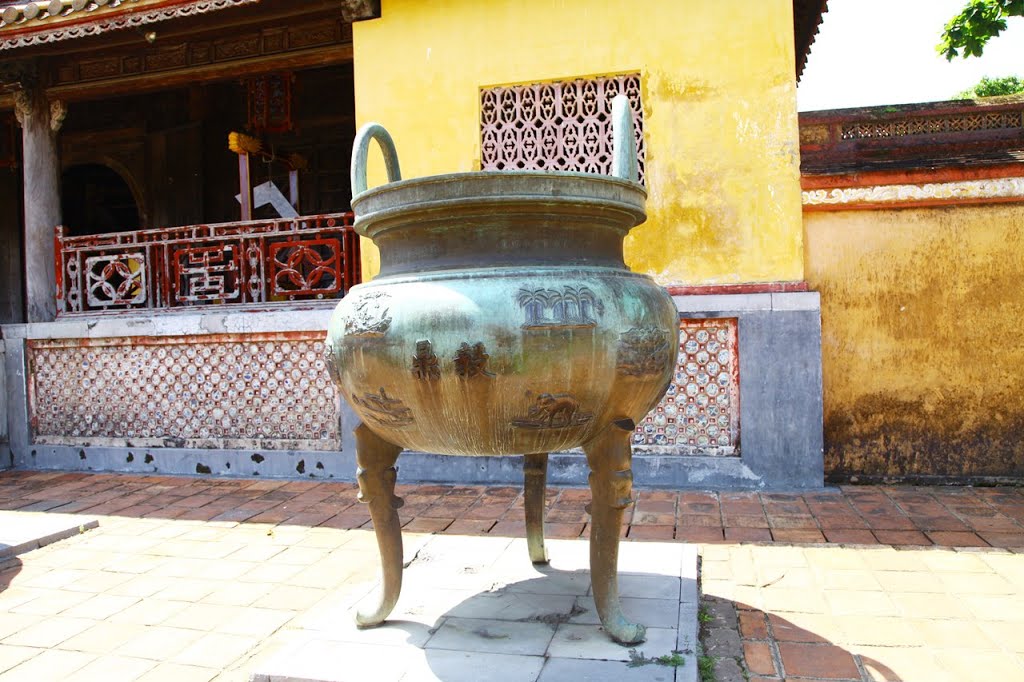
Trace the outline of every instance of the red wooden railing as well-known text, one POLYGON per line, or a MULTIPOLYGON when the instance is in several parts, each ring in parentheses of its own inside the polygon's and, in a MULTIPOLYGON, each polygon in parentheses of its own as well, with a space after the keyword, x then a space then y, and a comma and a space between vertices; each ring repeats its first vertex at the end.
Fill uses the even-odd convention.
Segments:
POLYGON ((220 303, 263 303, 340 297, 361 280, 358 236, 353 232, 351 212, 284 219, 199 225, 82 236, 65 236, 63 226, 56 227, 57 314, 118 310, 170 308, 220 303))

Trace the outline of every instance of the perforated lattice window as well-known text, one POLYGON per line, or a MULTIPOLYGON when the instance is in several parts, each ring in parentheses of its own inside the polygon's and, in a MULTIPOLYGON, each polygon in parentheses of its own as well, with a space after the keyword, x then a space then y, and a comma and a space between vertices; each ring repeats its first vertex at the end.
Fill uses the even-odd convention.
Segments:
POLYGON ((615 76, 481 89, 481 167, 485 170, 558 170, 610 174, 613 154, 611 117, 612 99, 621 92, 628 96, 632 110, 636 137, 640 180, 644 183, 645 153, 640 75, 636 73, 615 76))

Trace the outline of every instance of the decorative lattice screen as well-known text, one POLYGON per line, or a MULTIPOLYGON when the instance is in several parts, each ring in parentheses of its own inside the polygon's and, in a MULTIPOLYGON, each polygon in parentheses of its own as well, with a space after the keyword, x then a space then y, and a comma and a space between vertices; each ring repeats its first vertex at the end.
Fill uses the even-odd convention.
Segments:
POLYGON ((29 389, 29 408, 35 443, 153 447, 226 448, 290 450, 337 450, 340 446, 340 430, 333 388, 325 370, 323 333, 290 332, 201 337, 148 337, 109 339, 91 342, 79 339, 38 340, 30 342, 29 361, 34 370, 29 389))
POLYGON ((844 124, 841 129, 841 139, 845 140, 900 137, 1001 129, 1017 129, 1022 127, 1022 115, 1020 111, 975 113, 944 116, 922 117, 910 117, 897 120, 883 121, 867 121, 844 124))
POLYGON ((734 318, 680 319, 680 342, 678 350, 676 371, 666 394, 653 411, 638 426, 633 436, 634 452, 667 454, 728 456, 739 454, 739 397, 738 320, 734 318))
POLYGON ((610 174, 612 158, 611 106, 613 98, 622 92, 630 99, 636 136, 640 179, 644 183, 645 150, 643 128, 643 115, 639 73, 625 75, 481 89, 481 165, 483 170, 514 170, 518 169, 575 171, 610 174))

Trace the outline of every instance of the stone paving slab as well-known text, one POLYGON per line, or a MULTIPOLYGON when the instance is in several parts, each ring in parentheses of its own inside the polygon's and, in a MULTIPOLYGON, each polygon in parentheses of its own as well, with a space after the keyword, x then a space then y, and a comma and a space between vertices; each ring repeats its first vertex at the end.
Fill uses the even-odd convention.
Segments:
POLYGON ((358 601, 353 594, 343 601, 328 601, 277 634, 277 653, 252 669, 251 682, 344 682, 369 679, 381 682, 475 681, 534 682, 538 680, 590 680, 692 682, 696 680, 697 605, 696 601, 697 547, 672 543, 622 544, 619 566, 638 569, 622 574, 626 615, 648 625, 648 641, 631 648, 612 643, 597 623, 590 588, 587 542, 549 540, 550 566, 534 566, 529 562, 525 540, 498 538, 454 538, 434 536, 427 540, 405 571, 403 595, 389 621, 380 627, 360 631, 351 620, 358 601), (684 664, 676 668, 658 663, 656 659, 681 651, 684 664), (455 588, 461 576, 464 589, 455 588))
POLYGON ((79 534, 98 526, 98 519, 72 514, 53 514, 41 512, 0 510, 0 561, 4 560, 18 555, 79 534))
MULTIPOLYGON (((692 624, 696 616, 697 582, 682 580, 678 595, 665 596, 647 581, 631 584, 630 574, 675 572, 687 541, 701 541, 704 645, 713 656, 717 682, 801 680, 1024 680, 1024 488, 856 486, 825 491, 787 494, 640 490, 628 517, 620 563, 627 613, 644 612, 650 628, 670 628, 678 600, 678 623, 692 624)), ((350 659, 366 633, 344 631, 342 614, 372 588, 378 571, 375 537, 351 483, 25 471, 0 471, 0 510, 73 514, 102 521, 99 528, 0 562, 0 681, 119 679, 242 682, 300 637, 309 642, 311 662, 343 648, 350 659)), ((588 489, 548 488, 548 536, 576 538, 559 546, 554 559, 581 569, 539 574, 525 559, 522 492, 512 487, 402 485, 406 570, 400 627, 377 628, 372 645, 392 652, 403 646, 416 650, 410 659, 395 658, 406 679, 515 679, 540 664, 539 680, 674 680, 678 670, 654 665, 609 667, 604 660, 472 652, 469 666, 465 652, 425 647, 444 618, 524 620, 553 612, 577 614, 566 624, 596 626, 586 567, 588 489), (509 570, 504 587, 492 588, 486 573, 498 565, 509 570), (475 561, 458 560, 461 546, 475 561)))

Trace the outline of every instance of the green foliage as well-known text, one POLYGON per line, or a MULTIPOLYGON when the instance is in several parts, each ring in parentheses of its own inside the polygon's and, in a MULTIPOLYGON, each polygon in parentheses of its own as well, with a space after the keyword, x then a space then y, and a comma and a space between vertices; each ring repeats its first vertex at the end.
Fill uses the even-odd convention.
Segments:
POLYGON ((684 651, 674 650, 669 654, 652 658, 632 648, 628 653, 631 658, 626 667, 640 667, 654 664, 669 667, 679 667, 685 665, 686 661, 683 655, 684 651))
POLYGON ((954 99, 970 99, 984 97, 1011 95, 1024 92, 1024 80, 1015 76, 1009 76, 998 78, 990 78, 985 76, 975 86, 956 95, 954 99))
POLYGON ((713 620, 713 616, 711 615, 706 607, 702 605, 698 611, 698 621, 701 623, 708 623, 713 620))
POLYGON ((999 35, 1007 26, 1006 21, 1007 17, 1024 16, 1024 0, 970 0, 964 8, 945 25, 937 51, 951 61, 954 57, 980 56, 989 39, 999 35))
POLYGON ((674 651, 670 654, 657 657, 657 662, 661 665, 672 667, 679 667, 685 665, 685 659, 680 651, 674 651))
POLYGON ((701 682, 715 682, 714 672, 715 668, 715 660, 712 656, 703 655, 698 658, 698 670, 701 682))

